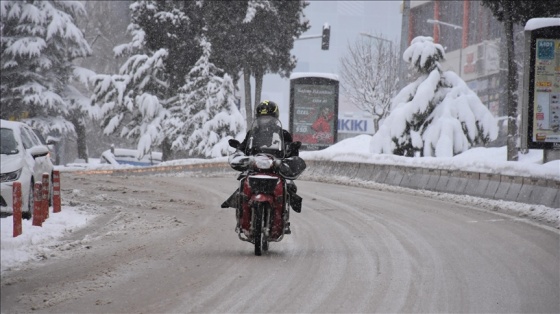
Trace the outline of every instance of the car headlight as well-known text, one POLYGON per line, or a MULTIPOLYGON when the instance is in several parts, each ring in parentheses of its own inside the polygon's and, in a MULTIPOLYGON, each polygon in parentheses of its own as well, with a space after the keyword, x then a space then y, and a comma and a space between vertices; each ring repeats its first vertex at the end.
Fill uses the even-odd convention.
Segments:
POLYGON ((18 180, 21 174, 22 170, 22 168, 13 172, 5 173, 0 174, 0 182, 9 182, 18 180))

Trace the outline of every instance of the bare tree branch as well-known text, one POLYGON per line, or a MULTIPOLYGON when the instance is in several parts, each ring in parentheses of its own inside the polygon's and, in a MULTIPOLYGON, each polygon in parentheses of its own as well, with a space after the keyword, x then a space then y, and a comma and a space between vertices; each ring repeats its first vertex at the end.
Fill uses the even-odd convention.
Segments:
POLYGON ((342 90, 348 97, 351 103, 359 109, 369 113, 373 116, 374 130, 374 134, 379 128, 379 122, 388 115, 390 108, 391 100, 397 91, 398 85, 398 55, 392 43, 380 36, 372 38, 359 38, 352 44, 348 44, 348 54, 341 59, 341 84, 342 90))

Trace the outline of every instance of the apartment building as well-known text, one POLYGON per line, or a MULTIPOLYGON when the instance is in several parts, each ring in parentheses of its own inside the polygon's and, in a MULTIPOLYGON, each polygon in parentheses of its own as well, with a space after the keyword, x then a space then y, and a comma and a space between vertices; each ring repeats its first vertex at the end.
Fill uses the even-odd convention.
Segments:
MULTIPOLYGON (((472 90, 476 92, 482 101, 497 118, 507 116, 507 107, 505 103, 504 87, 506 80, 505 71, 500 72, 500 68, 504 68, 505 55, 503 51, 505 41, 503 37, 503 26, 493 15, 487 7, 482 6, 482 1, 466 0, 447 1, 433 0, 431 1, 410 1, 410 5, 408 29, 408 43, 416 36, 430 36, 444 47, 446 52, 446 60, 442 63, 444 70, 451 70, 459 74, 472 90)), ((516 49, 521 52, 521 46, 516 49)), ((517 30, 522 30, 518 25, 517 30)), ((523 36, 522 32, 517 36, 523 36)))

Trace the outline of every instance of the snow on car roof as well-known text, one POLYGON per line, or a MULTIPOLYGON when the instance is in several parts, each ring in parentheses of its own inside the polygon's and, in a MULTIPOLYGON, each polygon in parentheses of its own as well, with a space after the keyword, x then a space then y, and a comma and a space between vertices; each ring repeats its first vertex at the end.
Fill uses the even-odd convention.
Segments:
POLYGON ((20 125, 25 123, 15 121, 11 121, 2 119, 0 120, 0 124, 2 127, 9 128, 15 128, 20 125))

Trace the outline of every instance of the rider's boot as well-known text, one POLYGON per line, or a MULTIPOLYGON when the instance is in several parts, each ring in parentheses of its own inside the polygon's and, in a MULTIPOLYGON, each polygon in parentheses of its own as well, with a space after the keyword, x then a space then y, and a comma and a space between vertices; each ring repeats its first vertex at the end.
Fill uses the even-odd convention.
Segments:
POLYGON ((298 213, 301 213, 302 205, 302 198, 298 195, 294 193, 290 195, 290 205, 293 210, 298 213))
POLYGON ((289 201, 290 205, 295 212, 299 213, 301 212, 302 204, 302 198, 298 195, 296 194, 297 190, 297 187, 292 180, 291 180, 287 182, 287 189, 290 196, 289 201))
POLYGON ((291 234, 290 223, 291 222, 285 222, 284 230, 284 234, 291 234))

